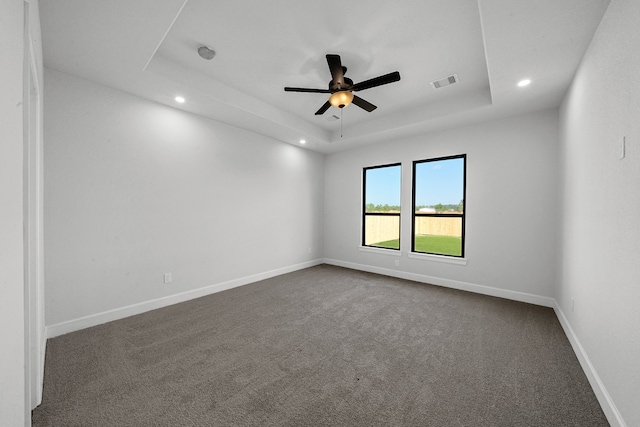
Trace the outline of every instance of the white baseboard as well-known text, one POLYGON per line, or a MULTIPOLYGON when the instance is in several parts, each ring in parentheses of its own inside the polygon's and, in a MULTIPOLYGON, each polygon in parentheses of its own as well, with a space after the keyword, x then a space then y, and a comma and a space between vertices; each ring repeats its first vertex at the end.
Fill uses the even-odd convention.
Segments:
POLYGON ((425 283, 487 295, 553 308, 555 301, 553 298, 515 291, 448 279, 384 268, 379 267, 348 262, 325 258, 324 263, 343 267, 358 270, 425 283))
POLYGON ((600 404, 607 419, 612 427, 628 427, 608 392, 605 387, 591 362, 586 352, 572 328, 567 318, 557 302, 554 299, 554 310, 566 335, 567 336, 578 359, 600 404))
POLYGON ((52 325, 45 326, 45 338, 52 338, 72 332, 146 312, 208 295, 284 274, 318 265, 323 263, 323 259, 319 259, 240 278, 181 293, 123 307, 52 325))

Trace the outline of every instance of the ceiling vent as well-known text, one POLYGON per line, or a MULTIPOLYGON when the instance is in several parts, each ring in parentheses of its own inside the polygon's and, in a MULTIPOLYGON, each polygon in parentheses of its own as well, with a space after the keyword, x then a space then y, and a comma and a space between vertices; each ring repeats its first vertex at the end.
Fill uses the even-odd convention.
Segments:
POLYGON ((334 114, 328 116, 327 117, 326 115, 325 120, 329 121, 333 121, 340 120, 340 117, 334 114))
POLYGON ((459 82, 457 74, 455 74, 435 81, 430 82, 430 83, 434 89, 438 89, 459 82))

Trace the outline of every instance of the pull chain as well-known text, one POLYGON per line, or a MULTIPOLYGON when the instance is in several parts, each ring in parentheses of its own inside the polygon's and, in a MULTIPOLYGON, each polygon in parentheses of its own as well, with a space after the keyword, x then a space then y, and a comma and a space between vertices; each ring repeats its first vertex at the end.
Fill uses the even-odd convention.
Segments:
POLYGON ((340 108, 341 115, 340 120, 341 123, 340 124, 341 130, 340 128, 341 132, 341 139, 343 136, 343 118, 342 120, 343 113, 343 109, 345 108, 340 108))

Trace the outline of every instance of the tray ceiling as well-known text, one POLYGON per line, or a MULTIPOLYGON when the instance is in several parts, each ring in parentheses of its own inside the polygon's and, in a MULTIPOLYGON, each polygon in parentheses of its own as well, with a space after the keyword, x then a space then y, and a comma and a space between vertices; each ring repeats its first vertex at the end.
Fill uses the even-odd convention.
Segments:
POLYGON ((103 3, 79 0, 40 2, 45 66, 293 144, 306 138, 308 148, 322 152, 331 152, 361 145, 558 106, 607 6, 609 0, 439 0, 322 2, 201 0, 112 0, 103 3), (328 52, 340 55, 348 77, 357 82, 398 70, 402 77, 399 82, 358 92, 359 96, 379 107, 370 114, 352 104, 341 111, 332 107, 322 117, 313 114, 328 99, 325 94, 284 92, 283 86, 327 88, 330 76, 325 57, 328 52), (459 82, 436 90, 429 83, 457 73, 459 82), (217 51, 210 62, 201 58, 196 51, 203 44, 217 51), (515 86, 521 78, 531 78, 532 84, 524 89, 515 86), (188 101, 178 106, 173 98, 180 93, 188 101), (327 120, 331 115, 342 116, 342 120, 327 120))

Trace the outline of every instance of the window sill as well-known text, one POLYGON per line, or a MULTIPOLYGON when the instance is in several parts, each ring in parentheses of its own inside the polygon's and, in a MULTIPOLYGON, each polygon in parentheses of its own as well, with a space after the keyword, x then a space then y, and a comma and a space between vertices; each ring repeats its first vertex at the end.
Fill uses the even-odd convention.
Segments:
POLYGON ((359 246, 359 251, 386 255, 395 256, 399 257, 403 255, 401 250, 389 249, 378 248, 366 246, 359 246))
POLYGON ((452 257, 440 255, 426 254, 410 252, 408 254, 409 258, 417 259, 421 259, 430 261, 446 263, 458 265, 467 265, 467 258, 462 258, 452 257))

